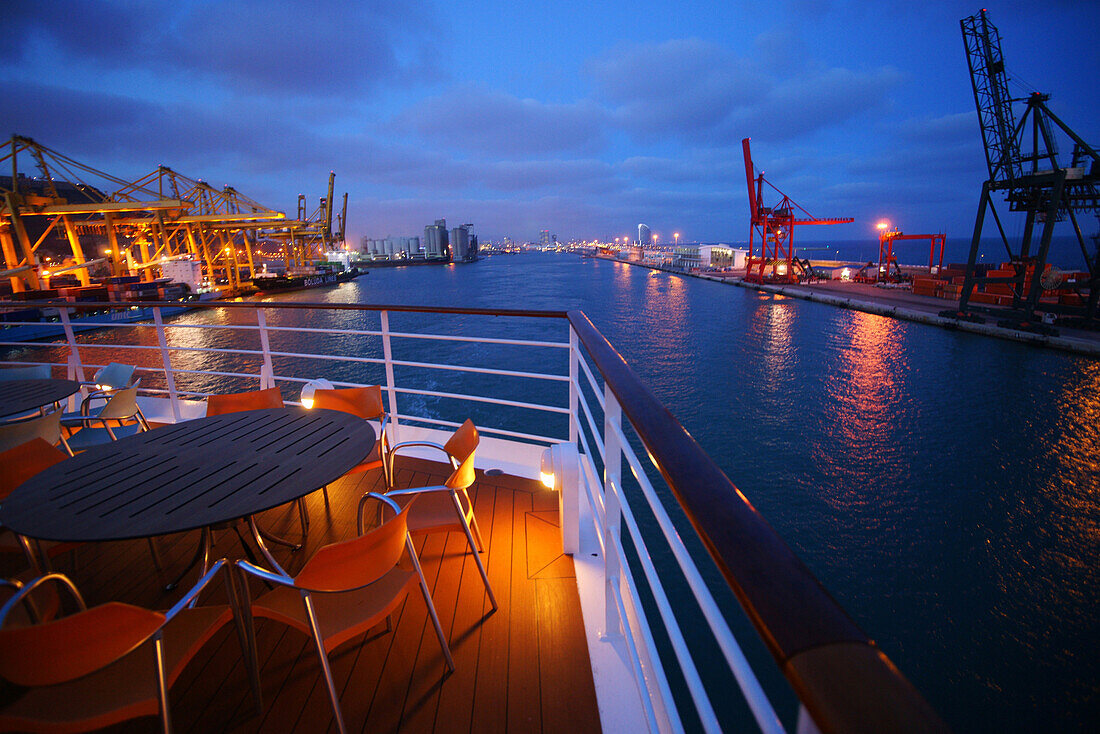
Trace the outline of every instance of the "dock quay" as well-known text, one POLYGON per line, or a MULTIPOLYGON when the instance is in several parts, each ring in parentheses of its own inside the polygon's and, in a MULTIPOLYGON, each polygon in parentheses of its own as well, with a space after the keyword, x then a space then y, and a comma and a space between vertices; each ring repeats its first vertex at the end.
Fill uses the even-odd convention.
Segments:
MULTIPOLYGON (((615 261, 685 277, 692 277, 773 294, 919 323, 986 336, 1020 342, 1100 358, 1100 333, 1058 326, 1059 335, 1055 336, 999 326, 994 323, 977 323, 939 315, 954 302, 934 297, 917 295, 906 289, 882 288, 867 284, 846 282, 820 281, 796 284, 762 284, 746 282, 739 276, 722 277, 710 274, 686 272, 676 269, 600 256, 594 256, 598 259, 615 261)), ((996 314, 990 314, 989 319, 996 320, 996 314)))

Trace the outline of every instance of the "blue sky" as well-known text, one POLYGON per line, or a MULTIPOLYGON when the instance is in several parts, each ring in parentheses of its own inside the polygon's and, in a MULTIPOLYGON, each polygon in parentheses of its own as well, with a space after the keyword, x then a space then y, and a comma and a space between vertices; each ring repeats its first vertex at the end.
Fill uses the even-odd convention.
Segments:
MULTIPOLYGON (((348 237, 419 234, 435 218, 474 223, 482 238, 534 239, 546 227, 563 239, 623 236, 644 221, 664 239, 679 230, 682 241, 742 241, 748 236, 747 198, 740 139, 751 136, 755 162, 776 185, 815 216, 853 216, 856 223, 800 232, 800 239, 874 237, 874 223, 885 217, 908 232, 947 231, 949 237, 969 237, 985 166, 958 21, 982 6, 955 2, 614 2, 263 2, 9 2, 0 36, 0 134, 18 133, 122 178, 136 179, 162 164, 293 214, 299 192, 315 203, 335 169, 338 194, 349 191, 348 237)), ((1053 0, 1042 4, 1011 1, 986 5, 1000 33, 1014 92, 1047 91, 1052 109, 1083 137, 1096 145, 1099 4, 1053 0)))

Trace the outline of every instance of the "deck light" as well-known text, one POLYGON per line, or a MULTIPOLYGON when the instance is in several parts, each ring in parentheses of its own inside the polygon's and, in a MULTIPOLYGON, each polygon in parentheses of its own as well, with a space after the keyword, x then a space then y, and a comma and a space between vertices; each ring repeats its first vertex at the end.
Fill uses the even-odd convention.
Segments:
POLYGON ((330 381, 322 378, 318 378, 309 381, 303 386, 301 394, 301 403, 305 408, 309 409, 313 408, 315 391, 319 389, 333 389, 334 387, 330 381))
POLYGON ((549 447, 543 451, 541 458, 541 468, 540 475, 541 481, 546 488, 551 490, 555 489, 555 475, 553 469, 551 453, 551 449, 549 447))
POLYGON ((559 516, 564 552, 571 555, 579 551, 580 543, 579 533, 580 521, 580 464, 579 455, 575 445, 568 443, 557 443, 547 448, 542 452, 540 477, 544 485, 558 493, 559 516))

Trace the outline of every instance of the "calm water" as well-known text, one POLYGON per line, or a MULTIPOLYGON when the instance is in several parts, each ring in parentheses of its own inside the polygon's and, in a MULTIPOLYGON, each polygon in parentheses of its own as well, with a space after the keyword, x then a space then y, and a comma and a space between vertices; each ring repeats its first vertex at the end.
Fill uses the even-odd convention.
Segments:
MULTIPOLYGON (((535 254, 496 257, 466 266, 384 269, 337 288, 288 294, 292 300, 583 310, 849 612, 958 731, 1086 731, 1100 721, 1098 640, 1100 514, 1100 362, 646 270, 620 263, 535 254)), ((564 340, 562 324, 542 321, 519 324, 484 318, 394 315, 390 326, 396 330, 465 331, 564 340)), ((450 418, 469 413, 480 423, 559 436, 565 425, 517 411, 505 415, 465 403, 415 396, 402 398, 401 411, 450 418)), ((455 362, 554 372, 565 360, 554 350, 522 350, 502 366, 495 352, 471 345, 447 352, 455 362)), ((475 378, 399 369, 398 383, 434 389, 478 392, 475 378)), ((564 400, 521 381, 493 386, 520 400, 564 400)), ((332 378, 382 381, 380 370, 348 366, 332 378)), ((309 323, 378 326, 358 316, 339 315, 309 323)), ((377 342, 343 338, 337 346, 353 355, 377 342)), ((194 333, 174 336, 174 342, 215 345, 218 339, 194 333)), ((427 360, 444 347, 428 341, 416 357, 427 360)), ((227 311, 184 320, 235 318, 227 311)), ((300 316, 289 313, 268 318, 294 324, 300 316)))

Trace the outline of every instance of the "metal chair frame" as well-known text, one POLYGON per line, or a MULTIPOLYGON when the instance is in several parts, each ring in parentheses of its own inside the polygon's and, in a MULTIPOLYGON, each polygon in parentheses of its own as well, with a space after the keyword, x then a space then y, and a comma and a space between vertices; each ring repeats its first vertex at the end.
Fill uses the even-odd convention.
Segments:
POLYGON ((100 423, 112 442, 118 438, 115 431, 110 424, 111 420, 119 424, 115 427, 121 429, 124 421, 134 420, 141 433, 151 429, 136 401, 136 392, 140 384, 138 380, 124 388, 111 388, 94 391, 84 398, 81 404, 80 416, 74 417, 62 418, 62 425, 69 428, 78 427, 85 429, 93 428, 95 423, 100 423), (110 409, 116 401, 123 401, 131 391, 134 399, 133 412, 116 414, 110 409), (92 398, 107 400, 105 404, 97 408, 90 408, 89 405, 92 398))
MULTIPOLYGON (((152 640, 154 651, 157 694, 163 733, 170 734, 172 729, 168 695, 168 673, 165 663, 164 628, 193 603, 214 577, 225 568, 226 583, 236 628, 243 650, 248 650, 249 638, 242 619, 235 611, 239 607, 238 598, 226 559, 222 558, 216 561, 205 575, 170 609, 164 613, 164 619, 152 632, 139 639, 135 639, 132 647, 96 669, 92 674, 109 666, 152 640)), ((15 606, 25 603, 31 593, 48 582, 55 582, 66 588, 79 608, 78 614, 89 611, 84 600, 73 583, 64 574, 50 573, 23 584, 6 602, 0 610, 0 629, 15 606)), ((248 666, 252 691, 258 706, 262 711, 258 675, 254 666, 248 666)))
MULTIPOLYGON (((386 493, 386 497, 413 496, 425 494, 446 493, 450 495, 459 523, 465 536, 494 611, 499 607, 490 584, 485 566, 480 557, 483 547, 482 538, 467 488, 473 483, 472 479, 468 484, 451 487, 446 485, 398 489, 389 489, 386 493), (467 520, 468 515, 472 520, 472 524, 467 520)), ((461 462, 442 445, 425 441, 410 441, 397 444, 391 448, 389 456, 389 475, 393 478, 393 462, 400 450, 411 447, 429 447, 440 451, 447 456, 453 470, 449 483, 456 478, 463 463, 467 461, 472 463, 475 449, 471 449, 470 453, 461 462)), ((357 510, 357 528, 361 535, 364 527, 364 510, 369 494, 361 497, 357 510)))
MULTIPOLYGON (((381 577, 375 578, 369 583, 336 591, 313 589, 300 586, 286 571, 272 572, 243 560, 237 560, 236 565, 242 577, 241 582, 245 602, 242 606, 242 612, 246 618, 245 625, 250 634, 251 654, 255 655, 255 635, 251 601, 248 596, 247 577, 252 576, 274 585, 295 589, 300 592, 305 612, 319 657, 339 731, 343 734, 347 731, 333 677, 312 594, 335 594, 352 592, 367 588, 381 577)), ((410 535, 406 529, 405 536, 405 553, 410 559, 418 578, 418 583, 447 663, 449 671, 453 672, 455 668, 453 659, 410 535)), ((401 514, 401 508, 387 496, 372 492, 365 496, 380 502, 389 507, 397 514, 401 514)))

